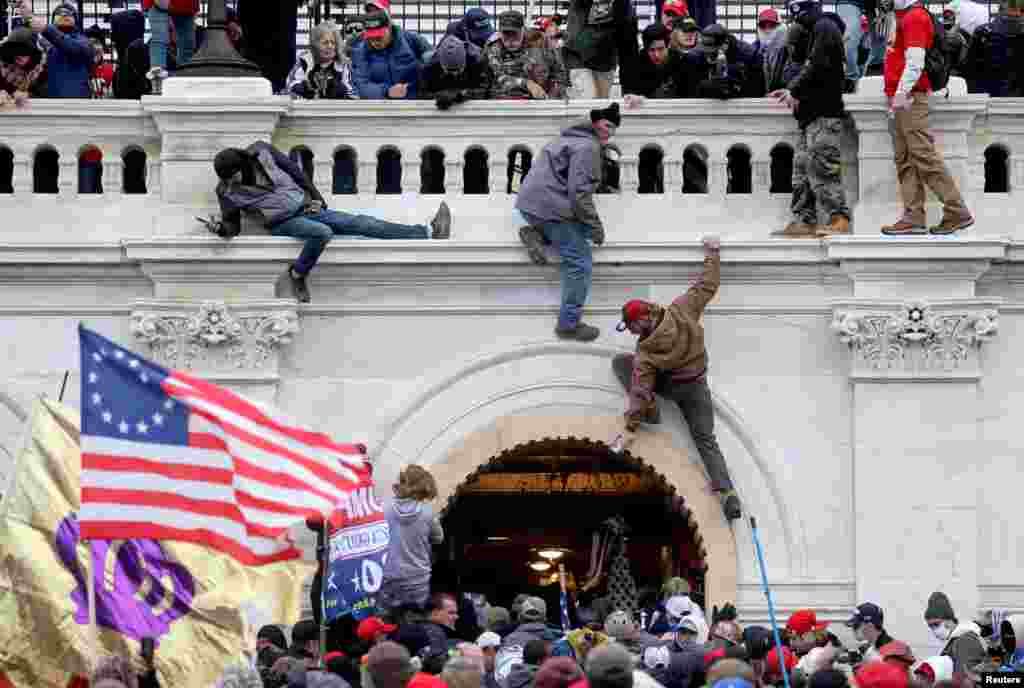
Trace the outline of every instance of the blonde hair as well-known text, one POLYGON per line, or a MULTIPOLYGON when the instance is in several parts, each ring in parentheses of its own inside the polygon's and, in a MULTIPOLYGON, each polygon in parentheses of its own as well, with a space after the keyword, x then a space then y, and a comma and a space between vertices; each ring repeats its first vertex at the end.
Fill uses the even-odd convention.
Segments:
POLYGON ((478 662, 468 657, 455 657, 446 663, 440 677, 443 682, 450 688, 480 688, 483 675, 482 668, 478 662))
POLYGON ((438 493, 436 483, 431 473, 421 466, 413 464, 408 466, 399 473, 398 482, 393 485, 394 494, 399 499, 413 499, 419 501, 429 501, 437 497, 438 493))

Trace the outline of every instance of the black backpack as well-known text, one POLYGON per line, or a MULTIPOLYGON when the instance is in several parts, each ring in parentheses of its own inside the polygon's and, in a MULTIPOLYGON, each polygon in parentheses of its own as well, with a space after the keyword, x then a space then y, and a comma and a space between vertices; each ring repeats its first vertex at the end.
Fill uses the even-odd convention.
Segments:
POLYGON ((931 89, 937 91, 944 89, 948 84, 950 73, 949 55, 945 30, 944 26, 940 20, 922 5, 921 10, 927 13, 933 24, 933 40, 931 45, 926 51, 924 69, 929 78, 931 89))

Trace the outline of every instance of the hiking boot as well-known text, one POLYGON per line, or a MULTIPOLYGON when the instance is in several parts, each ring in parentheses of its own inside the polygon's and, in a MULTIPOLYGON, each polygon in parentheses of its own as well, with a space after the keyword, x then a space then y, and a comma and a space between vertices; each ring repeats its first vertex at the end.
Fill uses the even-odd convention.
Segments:
POLYGON ((791 238, 815 238, 819 227, 815 224, 798 221, 792 221, 782 230, 772 231, 771 236, 791 238))
POLYGON ((894 236, 907 235, 921 235, 927 232, 924 224, 914 223, 905 217, 891 225, 886 225, 881 228, 881 232, 886 235, 894 236))
POLYGON ((731 521, 741 518, 742 512, 740 502, 734 490, 720 492, 719 496, 721 501, 724 514, 727 520, 731 521))
POLYGON ((851 234, 850 222, 848 218, 842 215, 833 215, 829 223, 818 230, 816 234, 820 238, 836 235, 846 235, 851 234))
POLYGON ((574 340, 582 342, 589 342, 595 340, 600 334, 600 330, 596 327, 579 322, 574 328, 562 328, 556 327, 555 333, 560 339, 569 340, 574 340))
POLYGON ((310 293, 307 284, 305 275, 300 275, 291 268, 288 269, 287 274, 290 283, 294 298, 300 303, 309 303, 311 299, 310 293))
POLYGON ((938 224, 929 228, 929 233, 933 235, 949 235, 968 228, 974 224, 974 218, 969 214, 958 218, 946 217, 938 224))
POLYGON ((549 263, 543 247, 543 237, 541 233, 537 228, 530 226, 524 226, 519 229, 519 236, 521 241, 526 248, 531 261, 535 264, 540 265, 545 265, 549 263))
POLYGON ((446 202, 442 201, 440 205, 437 213, 430 223, 432 231, 431 238, 436 239, 445 240, 450 238, 451 220, 451 215, 450 210, 446 202))

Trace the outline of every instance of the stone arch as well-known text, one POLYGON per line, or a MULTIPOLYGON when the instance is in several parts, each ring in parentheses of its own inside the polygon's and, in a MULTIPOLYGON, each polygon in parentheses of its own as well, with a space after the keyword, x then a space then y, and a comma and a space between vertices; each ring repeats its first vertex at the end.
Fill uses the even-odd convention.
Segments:
POLYGON ((753 189, 753 155, 751 149, 746 144, 735 144, 728 149, 726 156, 727 185, 726 194, 751 194, 753 189))
MULTIPOLYGON (((624 454, 627 460, 652 471, 684 499, 695 533, 695 538, 709 573, 706 580, 706 607, 736 600, 738 571, 736 543, 728 526, 722 517, 718 499, 700 489, 704 479, 677 447, 673 447, 666 436, 653 433, 642 433, 624 454)), ((439 492, 434 508, 441 511, 463 483, 473 476, 482 464, 503 453, 522 449, 533 443, 557 440, 588 443, 597 447, 608 448, 604 442, 594 441, 593 437, 604 437, 616 427, 614 418, 581 415, 554 418, 524 416, 501 419, 493 426, 470 435, 440 463, 431 467, 439 492), (558 429, 549 435, 553 419, 558 429)))
POLYGON ((993 144, 984 149, 984 172, 985 180, 984 193, 1008 193, 1011 189, 1011 155, 1008 147, 1001 144, 993 144))
POLYGON ((419 193, 424 195, 429 194, 445 194, 446 164, 446 153, 441 147, 434 145, 427 145, 420 151, 420 176, 421 184, 419 193))
POLYGON ((770 193, 792 193, 793 189, 792 183, 795 155, 794 148, 789 143, 780 142, 771 149, 770 154, 771 161, 770 168, 770 193))
POLYGON ((490 194, 490 155, 485 147, 478 145, 472 145, 465 150, 463 157, 463 194, 490 194))
POLYGON ((646 145, 640 150, 638 158, 638 194, 664 194, 664 150, 657 144, 652 143, 646 145))
MULTIPOLYGON (((444 497, 470 474, 502 449, 547 438, 582 438, 607 443, 620 432, 625 396, 611 370, 611 358, 623 350, 612 347, 545 341, 485 354, 470 362, 454 364, 427 377, 395 411, 389 427, 383 429, 372 451, 378 485, 389 486, 402 464, 417 463, 432 467, 444 497)), ((641 430, 630 452, 666 476, 692 509, 707 549, 715 549, 722 540, 734 563, 728 567, 718 555, 708 552, 717 570, 709 572, 709 579, 721 575, 733 583, 718 589, 724 596, 735 595, 741 571, 750 586, 756 586, 756 564, 747 520, 726 523, 717 499, 707 489, 707 477, 679 412, 665 415, 657 430, 641 430)), ((745 509, 757 517, 762 543, 772 554, 768 563, 771 578, 800 575, 807 563, 806 545, 782 498, 781 486, 759 439, 734 406, 722 397, 711 384, 719 439, 745 509)), ((708 597, 708 605, 736 600, 708 597)))

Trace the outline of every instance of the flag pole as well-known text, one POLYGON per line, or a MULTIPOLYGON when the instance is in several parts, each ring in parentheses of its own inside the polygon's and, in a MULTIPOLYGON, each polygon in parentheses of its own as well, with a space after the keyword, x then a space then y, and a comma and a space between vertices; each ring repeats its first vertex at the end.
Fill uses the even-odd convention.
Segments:
POLYGON ((93 554, 92 541, 83 541, 87 548, 88 571, 87 576, 87 602, 89 622, 89 634, 92 653, 90 671, 94 670, 98 663, 100 652, 100 645, 97 618, 96 589, 95 579, 98 572, 98 567, 93 554))
POLYGON ((320 612, 319 643, 318 667, 326 669, 323 658, 326 653, 327 630, 326 607, 327 569, 326 565, 327 557, 327 546, 328 518, 323 518, 321 522, 321 528, 317 534, 318 541, 317 550, 318 567, 320 572, 321 579, 320 612))
POLYGON ((763 553, 754 516, 749 518, 749 522, 759 564, 764 594, 766 596, 773 637, 785 688, 790 688, 789 673, 787 669, 770 589, 769 587, 763 553))

